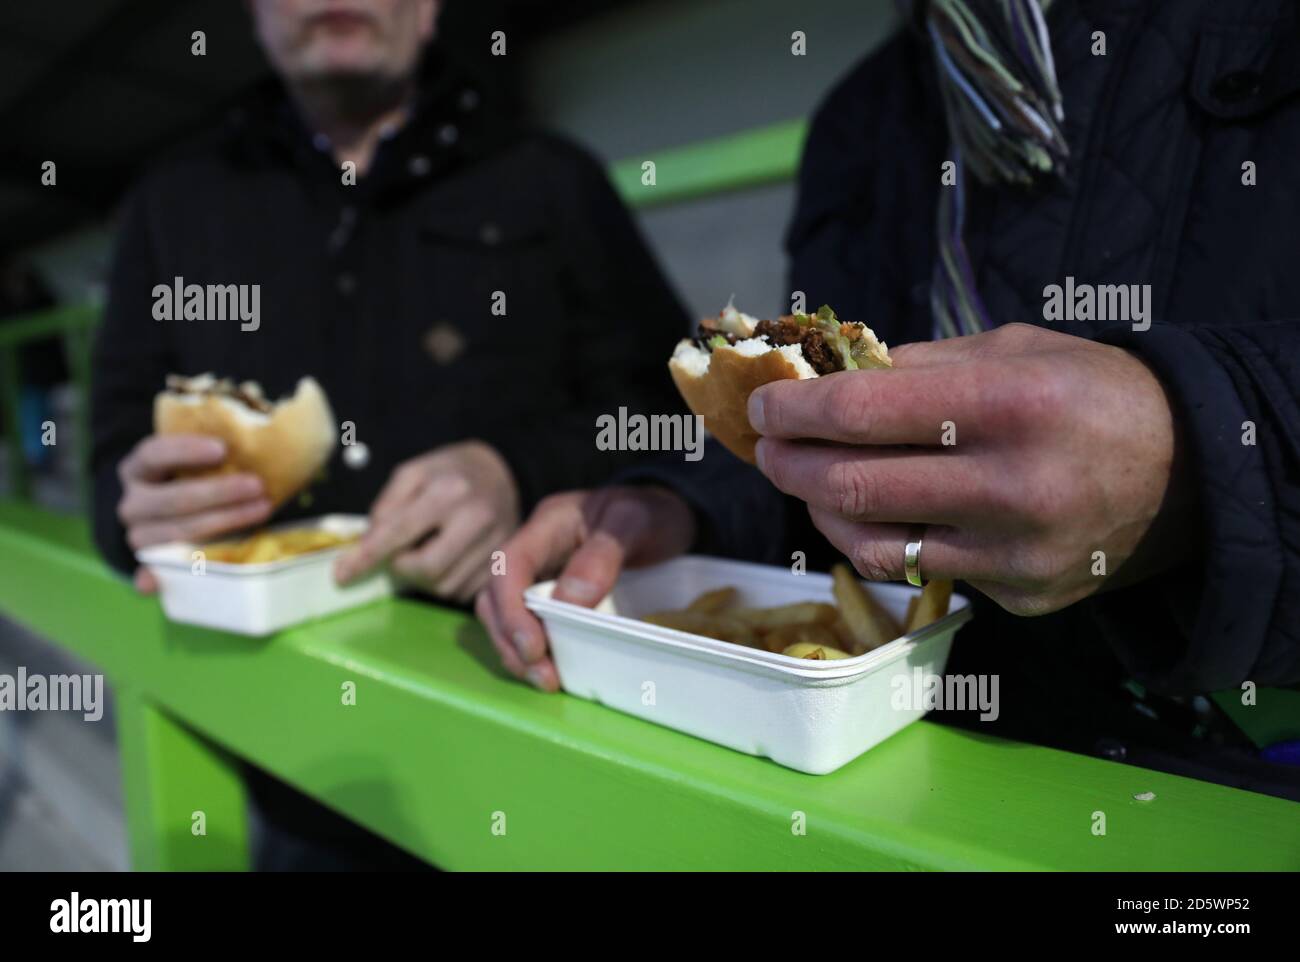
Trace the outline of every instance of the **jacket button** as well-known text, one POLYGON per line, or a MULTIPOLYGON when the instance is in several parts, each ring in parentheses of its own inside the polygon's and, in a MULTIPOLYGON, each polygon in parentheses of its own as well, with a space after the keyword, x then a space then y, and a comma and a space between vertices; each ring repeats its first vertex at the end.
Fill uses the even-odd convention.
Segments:
POLYGON ((490 246, 498 244, 502 240, 501 228, 494 222, 489 221, 482 224, 480 228, 479 235, 481 242, 490 246))
POLYGON ((1256 96, 1260 92, 1262 77, 1253 70, 1239 70, 1227 74, 1219 78, 1213 84, 1209 93, 1216 99, 1225 103, 1238 103, 1256 96))
POLYGON ((410 174, 416 177, 421 177, 427 175, 431 169, 432 165, 430 159, 424 155, 413 155, 408 162, 408 170, 410 174))
POLYGON ((368 465, 370 458, 370 453, 367 445, 361 441, 349 445, 345 445, 342 457, 347 467, 354 470, 362 470, 368 465))
POLYGON ((458 140, 459 134, 457 127, 453 124, 445 124, 439 128, 437 135, 439 142, 445 146, 451 146, 458 140))
POLYGON ((357 282, 355 276, 350 272, 344 272, 339 274, 336 280, 336 285, 339 292, 344 295, 350 295, 354 293, 357 286, 357 282))
POLYGON ((465 112, 469 112, 475 109, 479 103, 479 96, 476 90, 471 88, 467 88, 460 93, 458 100, 458 106, 461 111, 465 112))

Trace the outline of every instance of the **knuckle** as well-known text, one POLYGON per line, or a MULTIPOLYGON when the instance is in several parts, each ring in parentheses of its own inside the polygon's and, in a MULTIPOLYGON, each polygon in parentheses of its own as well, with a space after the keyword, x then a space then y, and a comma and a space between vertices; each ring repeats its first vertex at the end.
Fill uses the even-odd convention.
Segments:
POLYGON ((1023 347, 1036 340, 1042 330, 1034 325, 1021 322, 1014 322, 998 326, 993 333, 993 337, 1003 345, 1010 347, 1023 347))
POLYGON ((826 392, 822 416, 838 433, 858 437, 870 436, 872 432, 874 407, 871 398, 867 379, 845 373, 837 377, 831 390, 826 392))
POLYGON ((481 531, 490 527, 495 520, 495 512, 487 502, 481 499, 475 499, 463 509, 462 516, 465 524, 474 530, 481 531))
POLYGON ((1059 579, 1063 572, 1062 560, 1059 554, 1043 546, 1031 543, 1018 546, 1010 555, 1008 560, 1009 572, 1012 582, 1030 590, 1019 592, 1027 598, 1034 596, 1059 579))
POLYGON ((842 516, 855 519, 863 519, 876 515, 881 507, 881 495, 879 482, 862 465, 842 462, 831 464, 828 474, 828 488, 832 491, 836 512, 842 516))
POLYGON ((893 580, 892 564, 886 558, 882 547, 880 543, 873 540, 859 543, 855 548, 851 559, 854 567, 862 577, 873 582, 893 580))
POLYGON ((400 463, 393 471, 392 478, 395 483, 402 484, 408 484, 415 481, 422 474, 422 463, 414 458, 400 463))
POLYGON ((430 486, 429 492, 431 496, 457 500, 464 498, 471 492, 471 486, 467 477, 459 472, 441 475, 436 478, 430 486))
POLYGON ((1007 387, 1000 395, 1002 416, 1018 426, 1023 427, 1052 423, 1064 412, 1068 403, 1068 381, 1061 371, 1040 363, 1017 365, 1015 376, 1007 381, 1007 387))

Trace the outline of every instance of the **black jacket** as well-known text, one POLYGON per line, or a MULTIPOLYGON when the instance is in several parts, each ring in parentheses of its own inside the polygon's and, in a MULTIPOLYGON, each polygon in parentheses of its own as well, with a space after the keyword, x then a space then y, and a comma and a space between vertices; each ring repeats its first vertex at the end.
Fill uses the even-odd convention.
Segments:
POLYGON ((652 414, 681 409, 663 362, 687 326, 685 315, 597 162, 579 148, 553 136, 500 128, 476 90, 443 71, 427 88, 414 120, 381 146, 368 176, 348 187, 328 153, 316 148, 278 87, 262 92, 226 126, 152 171, 128 200, 118 236, 106 317, 98 336, 94 366, 93 416, 96 542, 119 569, 133 566, 114 508, 121 494, 114 466, 151 428, 151 402, 169 372, 257 379, 272 397, 288 392, 304 374, 321 381, 339 422, 351 421, 372 455, 365 469, 353 470, 336 454, 324 481, 311 490, 310 512, 366 511, 397 462, 454 440, 481 437, 503 452, 522 488, 525 510, 547 492, 601 482, 630 456, 596 450, 596 417, 623 407, 652 414), (261 320, 257 331, 241 331, 239 321, 155 321, 151 291, 179 276, 188 284, 260 284, 261 320), (505 317, 493 314, 494 292, 504 293, 505 317))
MULTIPOLYGON (((1049 19, 1073 157, 1065 182, 1037 191, 973 188, 965 233, 982 295, 994 319, 1043 324, 1044 288, 1068 277, 1092 284, 1152 284, 1154 325, 1147 331, 1072 322, 1058 329, 1123 345, 1140 355, 1165 381, 1188 437, 1205 541, 1202 556, 1150 583, 1098 596, 1047 618, 1015 619, 976 594, 977 618, 960 634, 951 669, 1000 672, 1004 722, 1019 734, 1091 751, 1099 741, 1131 734, 1174 751, 1176 739, 1135 702, 1127 677, 1159 692, 1182 695, 1240 686, 1300 682, 1300 273, 1296 242, 1300 211, 1300 33, 1297 4, 1285 1, 1055 0, 1049 19), (1094 31, 1106 33, 1107 54, 1092 55, 1094 31), (1241 443, 1246 421, 1255 423, 1255 446, 1241 443), (1254 163, 1256 186, 1242 183, 1246 161, 1254 163)), ((907 31, 861 64, 831 92, 815 117, 802 159, 797 209, 787 236, 792 291, 803 291, 809 305, 832 304, 841 317, 866 321, 891 344, 930 339, 929 287, 939 175, 948 144, 928 47, 907 31)), ((770 486, 721 452, 710 450, 695 472, 664 470, 710 522, 706 548, 787 565, 793 548, 808 551, 810 568, 837 560, 796 501, 776 507, 770 486), (785 538, 776 538, 771 520, 785 509, 785 538)), ((1180 713, 1171 702, 1155 712, 1180 713)))

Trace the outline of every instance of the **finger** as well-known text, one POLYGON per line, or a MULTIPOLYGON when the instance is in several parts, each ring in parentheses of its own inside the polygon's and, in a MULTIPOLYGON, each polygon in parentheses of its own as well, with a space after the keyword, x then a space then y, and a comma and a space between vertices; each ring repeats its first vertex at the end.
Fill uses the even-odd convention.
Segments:
POLYGON ((149 568, 139 567, 134 572, 133 580, 134 586, 138 593, 145 595, 152 595, 157 593, 159 587, 155 576, 149 568))
POLYGON ((950 450, 853 447, 763 439, 756 445, 757 466, 779 490, 852 521, 922 522, 961 526, 989 515, 991 501, 983 474, 983 460, 950 450))
POLYGON ((162 480, 178 470, 213 467, 221 463, 226 454, 226 446, 220 439, 201 435, 152 435, 139 443, 121 464, 119 471, 123 479, 157 481, 162 480))
POLYGON ((557 671, 549 658, 545 658, 530 665, 526 671, 525 676, 529 683, 539 690, 547 692, 559 692, 561 686, 557 671))
POLYGON ((128 528, 128 543, 136 550, 152 545, 174 542, 200 542, 263 522, 273 513, 270 502, 264 499, 204 512, 181 519, 148 522, 128 528))
POLYGON ((651 534, 653 513, 646 500, 632 496, 623 496, 610 499, 601 509, 589 534, 565 566, 557 582, 553 598, 590 607, 595 605, 609 593, 629 558, 635 557, 651 534))
POLYGON ((578 543, 584 524, 581 507, 584 496, 572 495, 542 502, 530 520, 503 546, 504 558, 503 573, 490 578, 487 595, 504 636, 515 647, 524 663, 536 663, 545 656, 547 646, 543 626, 524 603, 524 590, 556 572, 578 543))
POLYGON ((396 468, 370 509, 372 521, 388 516, 407 502, 415 498, 423 487, 430 479, 429 469, 424 458, 406 462, 396 468))
POLYGON ((558 673, 549 659, 544 656, 526 666, 500 626, 489 594, 485 591, 479 593, 474 607, 478 616, 488 630, 489 637, 507 669, 516 677, 524 679, 541 691, 555 692, 560 690, 558 673))
MULTIPOLYGON (((495 521, 490 509, 477 504, 456 512, 446 523, 420 546, 394 555, 392 567, 394 572, 403 577, 412 579, 425 586, 434 587, 453 566, 483 539, 495 521)), ((481 560, 486 555, 476 554, 481 560)))
POLYGON ((260 478, 251 474, 234 474, 211 478, 171 481, 160 483, 137 482, 128 486, 119 508, 119 517, 127 526, 145 521, 186 516, 214 508, 260 499, 264 493, 264 484, 260 478))
POLYGON ((524 679, 526 667, 515 648, 504 634, 489 598, 486 592, 481 592, 476 599, 475 606, 476 615, 484 626, 493 645, 507 670, 517 678, 524 679))
MULTIPOLYGON (((814 524, 850 562, 863 578, 874 581, 905 581, 904 549, 914 533, 911 526, 900 524, 856 523, 817 508, 810 508, 809 512, 814 524)), ((950 527, 930 525, 921 534, 920 570, 923 580, 938 578, 957 580, 984 579, 995 580, 995 552, 982 545, 968 533, 950 527)))
POLYGON ((354 580, 373 570, 401 551, 423 540, 432 530, 443 522, 455 501, 451 486, 437 479, 426 485, 419 495, 383 518, 374 520, 370 528, 357 544, 341 555, 335 563, 335 579, 342 585, 354 580))
POLYGON ((937 445, 944 440, 945 422, 964 425, 963 437, 982 435, 983 413, 990 402, 989 364, 956 365, 844 372, 816 378, 779 380, 759 387, 751 394, 748 405, 749 420, 756 431, 764 437, 786 439, 817 439, 849 444, 895 445, 900 444, 937 445))

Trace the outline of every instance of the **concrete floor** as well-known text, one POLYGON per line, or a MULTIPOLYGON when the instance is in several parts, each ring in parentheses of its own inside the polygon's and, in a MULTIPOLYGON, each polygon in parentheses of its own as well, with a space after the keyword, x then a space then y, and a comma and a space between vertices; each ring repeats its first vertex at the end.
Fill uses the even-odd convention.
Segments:
MULTIPOLYGON (((0 711, 0 871, 88 871, 127 870, 128 858, 111 690, 105 682, 106 707, 102 717, 94 722, 84 720, 81 713, 45 711, 0 711)), ((20 665, 30 674, 94 673, 95 669, 6 618, 0 611, 0 674, 14 675, 20 665)), ((79 512, 75 480, 67 457, 59 457, 55 472, 34 477, 33 500, 54 510, 79 512)), ((4 479, 4 450, 0 447, 0 479, 4 479)))
MULTIPOLYGON (((86 722, 81 713, 48 711, 0 711, 0 871, 120 871, 128 868, 127 847, 111 692, 105 684, 106 707, 101 719, 86 722)), ((96 668, 63 652, 9 620, 0 617, 0 674, 14 675, 21 664, 31 674, 93 673, 96 668)))

